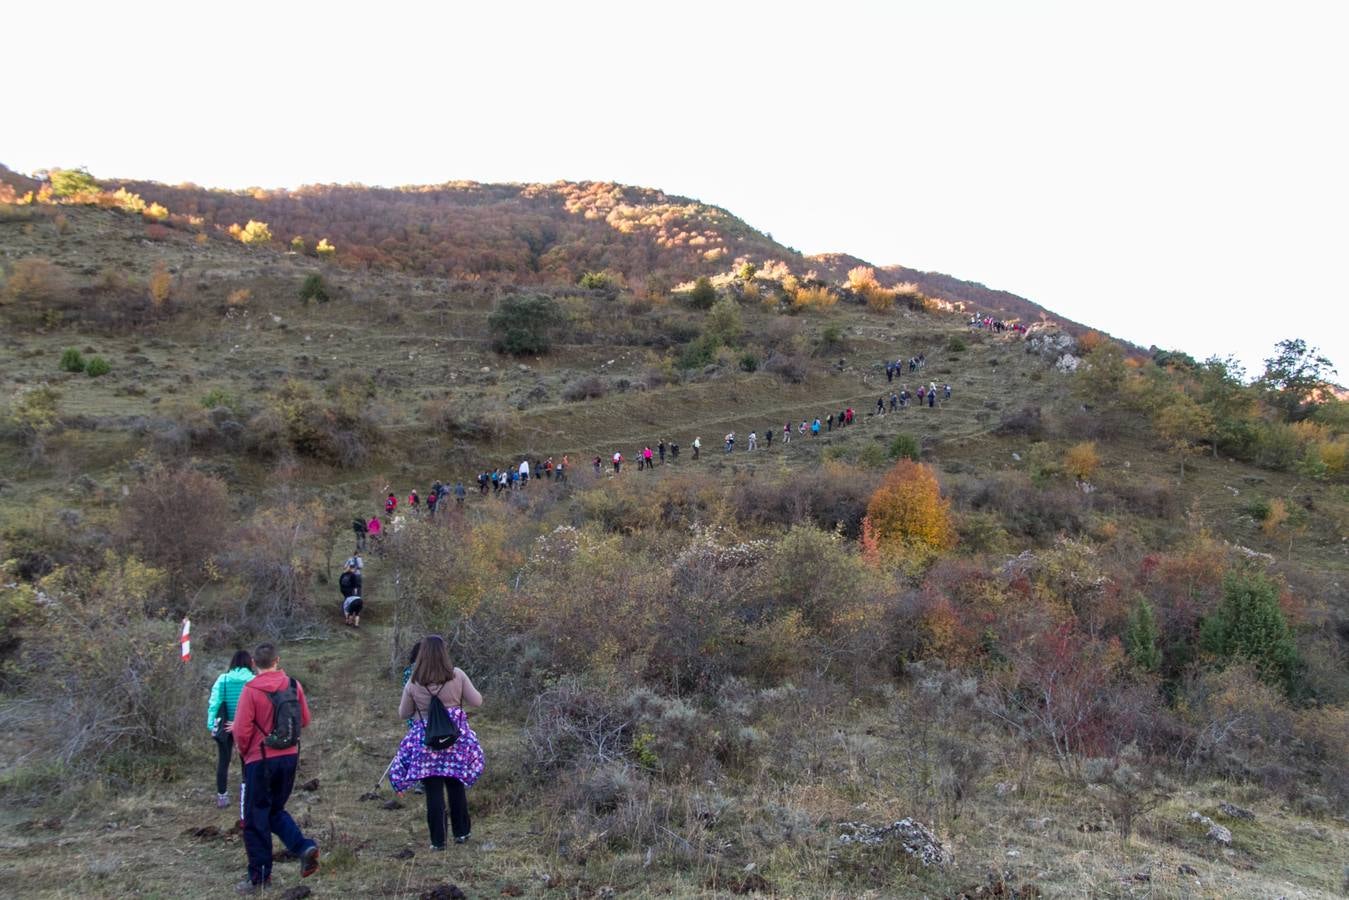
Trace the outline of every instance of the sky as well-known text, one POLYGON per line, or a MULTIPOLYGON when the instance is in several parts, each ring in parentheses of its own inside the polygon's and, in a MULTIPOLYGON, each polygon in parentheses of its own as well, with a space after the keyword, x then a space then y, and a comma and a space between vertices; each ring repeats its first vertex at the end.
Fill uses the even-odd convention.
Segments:
POLYGON ((0 162, 17 170, 85 165, 97 176, 228 187, 293 187, 307 183, 415 184, 461 179, 522 182, 594 179, 653 187, 719 205, 803 252, 847 252, 874 262, 938 271, 1019 293, 1063 315, 1140 344, 1241 359, 1255 375, 1279 338, 1301 337, 1322 349, 1349 382, 1349 292, 1339 266, 1349 255, 1349 3, 1335 2, 905 2, 451 3, 79 3, 47 0, 10 6, 0 82, 16 87, 0 135, 0 162))

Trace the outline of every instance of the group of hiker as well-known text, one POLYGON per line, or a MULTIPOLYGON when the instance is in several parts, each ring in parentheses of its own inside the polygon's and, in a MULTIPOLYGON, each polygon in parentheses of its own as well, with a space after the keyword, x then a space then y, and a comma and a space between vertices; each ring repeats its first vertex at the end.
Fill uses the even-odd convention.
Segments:
POLYGON ((968 324, 972 329, 985 330, 1000 334, 1007 331, 1017 334, 1023 334, 1027 333, 1027 327, 1019 322, 1008 322, 990 315, 981 315, 975 314, 969 319, 968 324))
MULTIPOLYGON (((884 364, 888 382, 892 382, 896 376, 904 374, 905 370, 905 361, 901 360, 887 361, 884 364)), ((913 374, 925 366, 926 361, 925 354, 921 353, 907 360, 907 370, 909 374, 913 374)))
MULTIPOLYGON (((311 725, 312 717, 303 686, 283 669, 276 646, 263 642, 251 653, 241 649, 232 656, 228 669, 216 679, 208 702, 207 725, 219 748, 216 776, 216 806, 221 809, 229 807, 228 770, 236 755, 241 764, 238 819, 247 858, 247 876, 235 886, 239 894, 255 894, 270 887, 273 867, 273 834, 299 862, 302 879, 318 870, 320 853, 317 842, 306 835, 285 808, 295 783, 303 730, 311 725)), ((426 815, 431 851, 445 851, 448 833, 458 845, 469 841, 471 825, 465 789, 475 783, 485 767, 482 748, 463 710, 482 706, 483 698, 465 672, 453 665, 443 636, 427 635, 413 647, 397 710, 408 728, 379 784, 387 778, 399 796, 415 785, 426 798, 426 815)))

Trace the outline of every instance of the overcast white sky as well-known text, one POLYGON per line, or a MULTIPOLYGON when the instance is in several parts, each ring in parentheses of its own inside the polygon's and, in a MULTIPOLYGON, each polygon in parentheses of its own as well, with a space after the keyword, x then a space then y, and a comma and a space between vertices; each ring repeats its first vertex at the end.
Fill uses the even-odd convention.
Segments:
POLYGON ((10 103, 0 134, 0 161, 17 169, 86 165, 97 175, 232 187, 344 182, 389 185, 464 179, 495 181, 607 180, 656 187, 722 206, 802 251, 847 251, 871 260, 940 271, 1020 293, 1054 310, 1138 343, 1180 348, 1199 356, 1236 353, 1255 371, 1276 340, 1297 335, 1321 347, 1349 378, 1349 294, 1341 267, 1349 253, 1349 2, 1149 2, 711 3, 250 3, 81 4, 46 0, 10 6, 0 68, 10 103))

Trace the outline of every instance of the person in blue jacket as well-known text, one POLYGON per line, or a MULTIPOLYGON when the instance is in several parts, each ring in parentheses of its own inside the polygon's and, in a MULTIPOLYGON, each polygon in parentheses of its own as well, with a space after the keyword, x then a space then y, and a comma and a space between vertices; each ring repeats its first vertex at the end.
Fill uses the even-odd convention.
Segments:
POLYGON ((216 741, 218 749, 218 763, 216 773, 217 807, 222 809, 228 806, 227 775, 234 744, 232 735, 233 719, 243 687, 255 676, 251 653, 245 650, 238 650, 232 657, 227 671, 219 675, 212 688, 207 713, 207 726, 216 741))

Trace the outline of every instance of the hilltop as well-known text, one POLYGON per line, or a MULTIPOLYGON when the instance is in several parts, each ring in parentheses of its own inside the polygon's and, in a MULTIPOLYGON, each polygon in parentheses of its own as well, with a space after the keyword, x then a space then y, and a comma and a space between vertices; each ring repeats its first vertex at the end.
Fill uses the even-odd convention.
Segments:
MULTIPOLYGON (((99 180, 105 191, 124 189, 168 209, 176 218, 207 229, 223 230, 253 220, 266 222, 280 240, 303 239, 311 250, 323 238, 342 248, 340 263, 458 279, 484 279, 503 284, 573 284, 583 273, 609 271, 638 293, 659 292, 676 283, 734 268, 746 262, 804 277, 812 272, 827 280, 842 281, 855 267, 871 267, 882 285, 912 284, 926 295, 983 312, 1034 322, 1051 319, 1072 333, 1083 333, 1086 327, 1053 314, 1028 299, 948 275, 893 265, 879 265, 845 254, 803 255, 721 208, 654 189, 599 182, 557 182, 549 184, 484 184, 462 181, 390 188, 355 185, 306 185, 293 190, 254 188, 232 191, 122 179, 99 180)), ((0 166, 0 184, 10 184, 19 194, 39 189, 39 183, 0 166)))
POLYGON ((471 896, 1334 896, 1343 891, 1349 768, 1347 421, 1306 346, 1277 347, 1285 362, 1251 386, 1216 362, 1137 351, 1016 312, 1028 331, 975 327, 957 301, 986 309, 970 283, 941 284, 844 256, 794 257, 726 212, 647 190, 597 186, 446 186, 420 191, 319 188, 268 198, 110 182, 46 202, 18 203, 31 184, 0 200, 0 561, 0 713, 12 736, 0 754, 0 871, 40 896, 226 896, 243 863, 232 810, 215 810, 205 693, 231 649, 281 635, 284 661, 316 705, 293 810, 325 848, 315 896, 420 897, 451 881, 471 896), (392 712, 411 640, 441 632, 489 700, 473 720, 488 752, 487 775, 470 792, 475 842, 428 855, 420 799, 372 789, 404 727, 392 712), (470 485, 464 509, 404 518, 366 562, 367 613, 360 632, 340 626, 334 580, 351 546, 351 521, 438 479, 470 485), (476 474, 568 455, 571 478, 479 497, 476 474), (907 817, 922 822, 942 845, 917 858, 877 828, 907 817), (936 405, 889 410, 890 392, 950 384, 936 405), (637 452, 662 440, 682 447, 650 472, 633 470, 637 452), (851 407, 857 422, 802 436, 798 424, 851 407), (193 618, 193 663, 178 662, 180 616, 193 618), (629 460, 620 476, 590 466, 618 450, 629 460))

